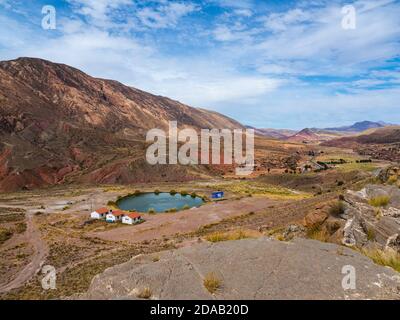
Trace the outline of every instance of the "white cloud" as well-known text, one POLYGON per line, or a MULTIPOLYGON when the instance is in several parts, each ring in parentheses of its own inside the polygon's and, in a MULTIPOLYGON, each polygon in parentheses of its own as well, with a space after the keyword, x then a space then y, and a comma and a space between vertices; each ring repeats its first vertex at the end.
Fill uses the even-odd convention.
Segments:
POLYGON ((288 27, 301 23, 305 22, 310 21, 312 15, 308 12, 298 8, 282 13, 273 13, 264 18, 264 25, 267 29, 275 32, 287 30, 288 27))
POLYGON ((230 26, 226 25, 218 25, 212 32, 215 39, 215 40, 222 41, 250 41, 252 40, 252 36, 258 31, 256 30, 249 30, 244 26, 239 23, 230 26))
POLYGON ((250 17, 253 15, 253 11, 249 9, 245 8, 240 8, 242 9, 238 9, 234 10, 234 14, 238 15, 237 16, 250 17))
POLYGON ((341 28, 341 13, 340 6, 332 6, 316 9, 306 14, 300 13, 293 14, 292 9, 280 16, 286 17, 283 22, 275 21, 276 16, 271 20, 269 15, 267 26, 268 30, 272 29, 280 32, 266 35, 263 40, 248 49, 250 54, 258 57, 261 65, 265 63, 270 64, 276 61, 282 61, 283 63, 306 62, 299 64, 300 68, 296 73, 311 71, 315 74, 328 75, 354 75, 368 67, 380 64, 384 61, 396 57, 400 51, 400 43, 395 40, 400 38, 400 6, 388 6, 377 7, 373 10, 357 14, 357 28, 353 30, 345 30, 341 28))
POLYGON ((137 11, 137 16, 141 23, 145 26, 151 28, 161 28, 174 27, 178 23, 179 19, 199 9, 195 4, 191 3, 168 2, 164 5, 160 6, 156 8, 146 7, 137 11))
POLYGON ((110 21, 110 15, 111 11, 118 8, 122 6, 133 5, 132 0, 66 0, 75 6, 77 12, 81 14, 90 18, 92 23, 96 25, 103 26, 107 26, 110 21))
POLYGON ((176 97, 181 100, 196 106, 211 107, 216 104, 221 102, 234 103, 240 100, 262 96, 277 89, 281 85, 282 81, 265 77, 251 76, 246 77, 232 74, 227 74, 221 73, 218 78, 207 79, 199 74, 193 77, 172 83, 162 85, 164 93, 176 97))
POLYGON ((218 5, 218 6, 232 8, 245 8, 247 9, 253 7, 253 1, 251 0, 209 0, 209 1, 214 3, 218 5))

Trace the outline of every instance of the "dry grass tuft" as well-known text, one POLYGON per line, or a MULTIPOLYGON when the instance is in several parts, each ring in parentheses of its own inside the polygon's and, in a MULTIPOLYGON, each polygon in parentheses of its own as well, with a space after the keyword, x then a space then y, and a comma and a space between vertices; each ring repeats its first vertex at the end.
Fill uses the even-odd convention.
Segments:
POLYGON ((330 237, 330 234, 325 229, 321 229, 321 227, 320 225, 316 225, 312 227, 310 227, 307 231, 307 236, 310 240, 311 239, 323 242, 328 242, 330 237))
POLYGON ((389 250, 385 251, 378 249, 363 249, 361 252, 368 257, 372 259, 375 263, 379 265, 391 267, 392 268, 398 272, 400 272, 400 253, 397 252, 393 250, 389 250))
POLYGON ((0 244, 1 244, 11 238, 13 234, 11 230, 1 227, 0 228, 0 244))
POLYGON ((241 230, 237 230, 228 232, 215 232, 210 234, 205 237, 206 240, 210 242, 217 242, 233 240, 239 240, 248 238, 252 238, 255 236, 248 231, 244 230, 239 229, 241 230))
POLYGON ((281 241, 285 241, 285 238, 283 234, 276 234, 275 237, 276 240, 281 241))
POLYGON ((150 288, 148 287, 144 287, 146 288, 142 288, 138 294, 137 297, 143 299, 150 299, 152 295, 152 292, 150 288))
POLYGON ((390 202, 390 200, 391 200, 389 196, 376 196, 378 197, 371 198, 368 202, 371 206, 376 207, 383 207, 387 206, 390 202))
POLYGON ((398 176, 397 175, 394 175, 390 176, 387 182, 392 185, 397 183, 398 179, 398 176))
POLYGON ((206 289, 212 294, 213 294, 221 287, 222 281, 215 275, 216 274, 212 272, 210 273, 209 273, 204 277, 203 284, 206 289))
POLYGON ((343 202, 342 201, 338 201, 333 204, 332 205, 329 210, 329 214, 332 216, 337 217, 344 213, 345 209, 345 206, 343 202))
POLYGON ((370 242, 371 241, 375 240, 376 236, 375 231, 371 228, 370 227, 367 231, 367 238, 370 242))

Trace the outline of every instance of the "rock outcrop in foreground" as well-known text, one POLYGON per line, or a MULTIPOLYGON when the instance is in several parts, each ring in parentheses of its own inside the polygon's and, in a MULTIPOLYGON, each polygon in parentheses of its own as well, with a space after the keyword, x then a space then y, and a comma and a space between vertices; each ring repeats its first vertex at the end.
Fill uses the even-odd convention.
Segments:
POLYGON ((346 220, 343 236, 343 244, 350 246, 365 247, 373 245, 377 245, 382 249, 386 249, 390 248, 400 253, 400 190, 397 186, 373 185, 369 185, 360 191, 348 191, 345 197, 345 209, 341 217, 346 220), (374 207, 369 202, 380 197, 387 198, 388 204, 380 207, 374 207))
POLYGON ((157 254, 136 256, 129 262, 108 269, 102 274, 95 277, 88 292, 79 298, 86 299, 136 299, 143 291, 152 299, 357 299, 400 299, 400 274, 389 268, 376 265, 368 258, 351 249, 331 244, 297 238, 291 242, 282 242, 268 238, 260 238, 216 243, 215 244, 205 243, 157 254), (342 286, 343 278, 347 275, 342 273, 343 266, 354 266, 356 273, 356 290, 344 290, 342 286), (220 287, 214 295, 208 292, 203 285, 204 278, 212 272, 220 281, 220 287))

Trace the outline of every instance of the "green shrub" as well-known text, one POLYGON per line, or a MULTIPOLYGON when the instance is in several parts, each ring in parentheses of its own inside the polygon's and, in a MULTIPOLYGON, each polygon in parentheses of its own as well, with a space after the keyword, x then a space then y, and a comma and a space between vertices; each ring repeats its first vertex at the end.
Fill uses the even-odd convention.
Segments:
POLYGON ((157 189, 153 192, 157 195, 161 194, 159 193, 161 192, 157 189))
POLYGON ((181 196, 187 196, 188 194, 188 192, 186 191, 182 191, 180 192, 181 196))
POLYGON ((197 196, 195 192, 192 192, 191 195, 192 198, 196 198, 197 196))
POLYGON ((155 214, 156 212, 154 208, 150 208, 148 211, 149 214, 155 214))
POLYGON ((176 191, 172 189, 170 192, 170 195, 175 195, 177 192, 176 191))
POLYGON ((390 202, 390 197, 388 196, 376 196, 378 197, 371 198, 368 202, 371 206, 378 207, 383 207, 387 206, 390 202))
POLYGON ((190 208, 190 206, 188 205, 184 205, 182 209, 185 210, 191 209, 190 208))

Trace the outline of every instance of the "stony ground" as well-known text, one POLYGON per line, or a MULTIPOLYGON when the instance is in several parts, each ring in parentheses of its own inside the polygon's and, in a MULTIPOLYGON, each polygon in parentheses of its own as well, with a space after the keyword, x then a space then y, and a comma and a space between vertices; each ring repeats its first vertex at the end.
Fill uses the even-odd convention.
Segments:
POLYGON ((158 254, 140 255, 121 265, 110 268, 94 279, 87 294, 80 296, 81 299, 134 299, 143 296, 144 289, 147 294, 146 298, 157 299, 400 299, 400 275, 391 269, 375 265, 371 260, 355 251, 332 244, 327 244, 312 240, 296 239, 291 242, 283 242, 262 237, 264 238, 222 242, 214 244, 204 243, 158 254), (354 267, 356 278, 356 289, 343 290, 342 283, 346 273, 342 273, 344 265, 354 267), (209 292, 205 280, 209 279, 211 275, 218 280, 218 287, 214 293, 209 292))

